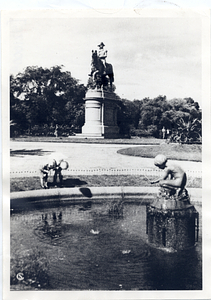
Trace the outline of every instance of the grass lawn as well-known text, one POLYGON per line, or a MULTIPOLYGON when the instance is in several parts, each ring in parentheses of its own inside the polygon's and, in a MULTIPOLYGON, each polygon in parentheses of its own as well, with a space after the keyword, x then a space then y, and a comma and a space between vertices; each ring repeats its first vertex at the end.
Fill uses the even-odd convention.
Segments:
POLYGON ((152 137, 148 138, 145 138, 133 137, 130 139, 123 138, 115 139, 92 138, 88 138, 72 137, 55 137, 25 136, 21 136, 23 137, 11 138, 11 141, 28 142, 48 142, 69 143, 75 143, 104 144, 133 144, 142 145, 155 144, 159 145, 162 141, 161 139, 157 139, 152 137))
POLYGON ((182 160, 200 162, 202 161, 202 146, 197 144, 172 144, 174 143, 170 144, 162 143, 164 144, 149 146, 144 146, 132 148, 126 148, 118 150, 119 155, 120 154, 132 156, 136 156, 149 158, 153 158, 158 154, 165 154, 168 159, 177 160, 182 160))
MULTIPOLYGON (((142 175, 138 176, 132 175, 117 175, 119 176, 111 175, 102 175, 98 176, 98 175, 87 176, 83 175, 85 176, 69 177, 64 176, 64 182, 63 187, 79 187, 83 186, 89 187, 114 186, 152 186, 149 182, 146 177, 142 175)), ((39 177, 24 177, 22 178, 11 178, 10 183, 10 191, 12 192, 32 190, 36 190, 41 189, 39 177)), ((198 178, 188 177, 187 187, 198 188, 202 188, 202 179, 198 178)), ((156 178, 148 176, 150 180, 154 180, 156 178)), ((52 188, 50 182, 49 184, 50 188, 52 188)))

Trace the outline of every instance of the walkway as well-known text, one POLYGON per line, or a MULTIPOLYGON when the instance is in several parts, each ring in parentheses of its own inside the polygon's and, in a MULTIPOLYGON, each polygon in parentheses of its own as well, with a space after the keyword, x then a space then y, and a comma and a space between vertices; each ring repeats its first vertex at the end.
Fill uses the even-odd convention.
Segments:
MULTIPOLYGON (((132 145, 99 144, 59 143, 55 143, 19 142, 15 142, 11 141, 10 144, 11 155, 10 164, 10 177, 25 176, 37 176, 39 173, 39 166, 43 163, 49 160, 49 157, 64 157, 69 163, 69 169, 66 174, 84 175, 105 174, 132 174, 130 175, 146 174, 150 175, 154 172, 158 172, 153 163, 154 160, 149 158, 134 157, 122 155, 117 153, 118 149, 133 147, 140 147, 140 145, 132 145)), ((190 175, 194 177, 201 177, 202 173, 202 163, 183 161, 178 162, 184 170, 190 175)))

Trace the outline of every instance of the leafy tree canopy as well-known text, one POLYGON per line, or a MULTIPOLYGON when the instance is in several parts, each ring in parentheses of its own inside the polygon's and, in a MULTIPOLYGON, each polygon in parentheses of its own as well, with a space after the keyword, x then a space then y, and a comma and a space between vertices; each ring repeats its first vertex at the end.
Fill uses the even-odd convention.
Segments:
MULTIPOLYGON (((19 133, 25 132, 32 133, 38 131, 47 133, 50 130, 52 135, 56 125, 61 127, 63 131, 69 133, 70 129, 74 131, 79 130, 84 124, 84 99, 87 88, 76 79, 72 77, 70 72, 62 70, 63 66, 55 66, 51 68, 34 67, 27 67, 24 72, 10 77, 10 111, 11 127, 12 131, 16 130, 19 133)), ((167 101, 166 96, 159 96, 153 99, 145 98, 141 100, 137 99, 130 101, 126 99, 121 99, 116 95, 119 100, 121 100, 117 118, 117 121, 120 128, 120 133, 124 135, 132 135, 161 137, 161 131, 163 127, 170 130, 172 140, 182 142, 192 142, 201 140, 201 112, 198 102, 196 102, 190 97, 182 99, 175 98, 167 101)))
POLYGON ((27 67, 23 73, 18 73, 15 77, 11 74, 10 79, 10 109, 11 119, 18 124, 20 130, 29 130, 36 125, 42 125, 55 126, 55 124, 62 125, 66 125, 78 127, 82 126, 84 121, 84 114, 83 99, 85 95, 86 88, 83 84, 79 84, 79 81, 72 77, 70 72, 66 71, 62 71, 62 66, 55 66, 49 69, 35 66, 36 67, 27 67))

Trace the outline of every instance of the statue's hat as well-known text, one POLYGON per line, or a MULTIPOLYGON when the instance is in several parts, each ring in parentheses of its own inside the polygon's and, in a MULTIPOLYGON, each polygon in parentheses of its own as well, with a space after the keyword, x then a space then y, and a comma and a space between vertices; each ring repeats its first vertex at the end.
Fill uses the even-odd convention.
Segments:
POLYGON ((97 46, 103 46, 104 47, 105 46, 103 42, 102 42, 97 46))

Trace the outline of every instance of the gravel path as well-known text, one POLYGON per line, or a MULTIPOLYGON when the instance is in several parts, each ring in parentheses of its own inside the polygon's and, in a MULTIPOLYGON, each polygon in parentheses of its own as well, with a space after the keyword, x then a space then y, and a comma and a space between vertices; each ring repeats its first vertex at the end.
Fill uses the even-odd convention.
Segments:
MULTIPOLYGON (((80 170, 109 169, 111 170, 120 169, 120 174, 122 169, 133 169, 148 168, 154 170, 156 169, 153 163, 153 159, 148 158, 134 157, 122 155, 117 153, 119 149, 131 147, 140 147, 140 145, 128 145, 120 144, 122 145, 106 144, 97 144, 59 143, 51 143, 43 142, 45 143, 29 142, 14 142, 10 141, 10 148, 11 153, 10 162, 10 177, 25 176, 34 176, 38 174, 39 166, 51 157, 64 157, 69 163, 70 169, 80 170)), ((201 177, 202 163, 198 162, 180 161, 179 163, 186 172, 190 172, 197 177, 201 177)))

